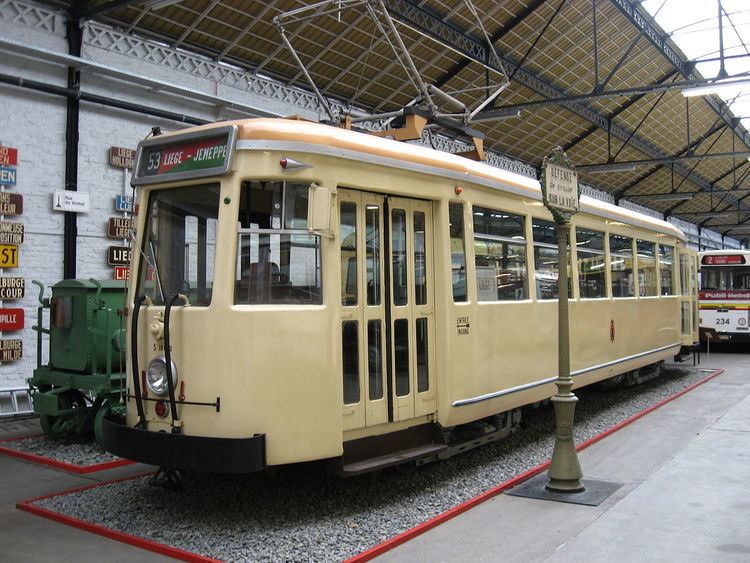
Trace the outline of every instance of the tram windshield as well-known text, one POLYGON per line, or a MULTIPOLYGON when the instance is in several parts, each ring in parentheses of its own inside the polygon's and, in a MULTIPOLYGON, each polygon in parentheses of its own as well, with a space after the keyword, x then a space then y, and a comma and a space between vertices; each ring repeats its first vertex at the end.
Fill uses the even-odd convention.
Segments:
POLYGON ((176 293, 185 294, 194 306, 205 306, 210 305, 213 281, 216 234, 220 188, 218 184, 213 184, 152 191, 149 196, 147 210, 146 227, 141 248, 142 258, 139 274, 138 295, 145 294, 157 305, 162 305, 176 293))
POLYGON ((716 267, 708 267, 704 266, 701 270, 701 290, 726 290, 745 291, 750 290, 750 266, 746 266, 740 267, 736 266, 716 267))

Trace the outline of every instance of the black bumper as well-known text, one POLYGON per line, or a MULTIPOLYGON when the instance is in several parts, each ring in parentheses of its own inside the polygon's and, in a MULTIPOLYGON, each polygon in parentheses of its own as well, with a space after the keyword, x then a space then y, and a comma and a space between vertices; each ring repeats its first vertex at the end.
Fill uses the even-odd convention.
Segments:
POLYGON ((109 452, 123 458, 147 464, 176 469, 221 473, 250 473, 260 471, 266 468, 265 446, 265 434, 257 434, 247 438, 222 438, 195 436, 163 432, 154 432, 126 426, 106 417, 103 421, 101 436, 101 446, 109 452))

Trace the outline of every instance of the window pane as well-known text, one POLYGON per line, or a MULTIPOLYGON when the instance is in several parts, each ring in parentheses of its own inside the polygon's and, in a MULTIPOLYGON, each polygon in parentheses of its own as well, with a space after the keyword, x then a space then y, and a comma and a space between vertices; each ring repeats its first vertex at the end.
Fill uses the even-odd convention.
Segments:
MULTIPOLYGON (((554 222, 533 218, 532 223, 533 238, 535 243, 534 252, 535 279, 537 299, 558 299, 559 256, 557 244, 557 237, 554 222)), ((568 295, 572 297, 572 278, 569 263, 568 266, 568 295)))
POLYGON ((659 245, 660 273, 660 279, 661 295, 673 295, 674 293, 673 281, 674 277, 673 273, 674 269, 674 249, 668 246, 659 245))
POLYGON ((521 245, 475 238, 475 257, 478 295, 479 301, 519 300, 527 298, 525 250, 525 245, 521 245))
POLYGON ((235 286, 235 303, 240 304, 320 304, 322 299, 319 237, 310 235, 272 234, 262 233, 241 233, 239 237, 238 262, 235 286))
POLYGON ((425 214, 422 212, 414 212, 413 218, 414 224, 414 266, 415 288, 415 304, 424 306, 427 302, 427 282, 426 278, 427 262, 426 249, 425 214))
POLYGON ((636 243, 638 263, 638 274, 639 296, 657 296, 656 275, 655 243, 641 240, 637 240, 636 243))
POLYGON ((395 367, 396 395, 401 396, 408 395, 410 391, 409 370, 409 354, 408 331, 408 319, 399 319, 394 321, 394 359, 395 367))
POLYGON ((524 229, 524 217, 505 212, 488 209, 474 206, 473 211, 475 235, 486 235, 524 240, 525 236, 524 229))
POLYGON ((356 203, 344 201, 340 206, 340 235, 341 275, 341 293, 342 305, 356 305, 358 300, 357 289, 357 208, 356 203))
POLYGON ((544 243, 552 245, 557 245, 556 227, 554 222, 544 220, 535 218, 532 218, 532 223, 533 239, 535 243, 544 243))
POLYGON ((372 204, 367 204, 365 213, 366 225, 366 249, 367 305, 380 305, 381 299, 381 292, 380 249, 380 207, 372 204))
POLYGON ((342 323, 342 356, 343 378, 343 399, 345 404, 351 404, 359 402, 360 395, 359 380, 358 337, 358 323, 355 321, 347 321, 342 323))
POLYGON ((367 336, 368 348, 368 366, 369 388, 369 400, 375 400, 383 398, 383 382, 382 359, 383 344, 382 341, 382 326, 380 320, 370 320, 368 323, 368 332, 367 336))
POLYGON ((244 181, 242 187, 238 220, 238 228, 253 231, 238 233, 237 268, 235 278, 235 302, 239 304, 318 304, 322 303, 320 239, 318 235, 310 235, 306 232, 307 198, 308 190, 307 185, 268 181, 244 181), (282 213, 286 218, 284 232, 278 233, 282 228, 282 213))
POLYGON ((578 250, 577 255, 579 283, 579 292, 581 298, 601 298, 606 297, 606 289, 605 272, 606 260, 604 254, 578 250))
POLYGON ((391 238, 392 254, 393 276, 392 284, 393 288, 393 301, 395 305, 402 306, 408 304, 407 263, 406 236, 406 212, 402 209, 394 209, 392 212, 392 233, 391 238))
POLYGON ((632 243, 632 238, 620 235, 610 234, 609 237, 611 262, 610 263, 612 279, 612 293, 613 297, 630 297, 634 296, 633 264, 632 243))
POLYGON ((681 331, 683 335, 687 335, 691 334, 691 304, 683 302, 679 305, 681 305, 681 331))
POLYGON ((417 375, 418 392, 424 392, 429 390, 428 354, 428 327, 426 318, 418 318, 416 321, 416 329, 417 375))
POLYGON ((605 251, 604 244, 604 233, 583 228, 576 228, 576 246, 577 250, 585 250, 598 251, 602 253, 605 251))
POLYGON ((462 302, 467 301, 466 270, 465 245, 464 236, 463 203, 449 203, 449 221, 451 256, 453 297, 454 302, 462 302))
POLYGON ((156 304, 164 304, 166 300, 176 293, 186 294, 194 306, 205 306, 210 305, 213 281, 215 249, 220 187, 216 185, 205 185, 152 191, 149 197, 146 222, 147 230, 142 249, 144 257, 139 274, 138 292, 147 295, 156 304))
MULTIPOLYGON (((680 266, 680 294, 684 296, 690 296, 690 257, 684 253, 679 256, 680 266)), ((710 280, 709 277, 713 272, 705 267, 701 272, 701 285, 702 289, 724 289, 715 283, 716 280, 710 280)))

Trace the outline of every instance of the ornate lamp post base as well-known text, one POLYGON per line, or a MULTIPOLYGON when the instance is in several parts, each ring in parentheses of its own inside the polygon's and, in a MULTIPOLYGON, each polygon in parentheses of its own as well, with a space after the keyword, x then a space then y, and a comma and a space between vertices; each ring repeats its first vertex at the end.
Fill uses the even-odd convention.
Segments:
POLYGON ((574 414, 577 398, 570 390, 572 386, 572 379, 557 382, 558 394, 551 398, 554 406, 556 419, 556 438, 551 463, 548 472, 549 480, 545 488, 550 491, 561 493, 576 493, 584 491, 585 487, 581 482, 582 472, 575 447, 573 428, 574 414))

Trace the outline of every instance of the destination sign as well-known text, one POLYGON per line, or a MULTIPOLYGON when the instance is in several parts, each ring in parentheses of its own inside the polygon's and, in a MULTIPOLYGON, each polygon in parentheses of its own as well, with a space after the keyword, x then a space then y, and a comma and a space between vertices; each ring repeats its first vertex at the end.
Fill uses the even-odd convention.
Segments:
POLYGON ((122 147, 111 146, 109 150, 109 161, 111 166, 120 168, 131 169, 134 167, 135 154, 135 150, 122 147))
POLYGON ((24 225, 20 223, 0 221, 0 244, 9 244, 18 245, 23 243, 24 237, 24 225))
POLYGON ((0 331, 12 331, 24 329, 25 319, 25 312, 23 308, 0 308, 0 331))
POLYGON ((140 144, 136 171, 132 183, 136 185, 165 181, 223 174, 228 171, 231 160, 231 154, 234 144, 235 126, 207 130, 187 137, 178 135, 161 138, 152 138, 140 144))
POLYGON ((128 266, 115 266, 113 272, 113 279, 116 280, 125 281, 129 280, 130 276, 130 270, 128 266))
POLYGON ((0 245, 0 268, 14 268, 18 267, 18 256, 19 254, 17 246, 9 245, 0 245))
POLYGON ((23 344, 22 339, 2 339, 0 342, 0 361, 3 362, 20 360, 22 358, 23 344))
POLYGON ((0 166, 17 166, 18 158, 18 152, 16 148, 5 146, 0 146, 0 166))
POLYGON ((22 299, 25 295, 25 279, 20 277, 0 277, 0 300, 13 299, 22 299))
POLYGON ((135 228, 135 222, 132 218, 116 217, 110 217, 108 223, 108 229, 107 233, 110 238, 126 239, 130 239, 130 231, 135 228))
POLYGON ((133 209, 133 200, 132 196, 122 195, 117 195, 115 198, 115 210, 130 213, 133 209))
POLYGON ((0 184, 5 185, 16 185, 17 181, 17 169, 14 167, 0 167, 0 184))
POLYGON ((20 215, 23 211, 23 197, 19 194, 7 192, 0 192, 0 215, 20 215))
POLYGON ((702 257, 701 263, 704 265, 714 266, 721 265, 739 265, 747 263, 743 255, 706 255, 702 257))
POLYGON ((114 266, 126 266, 130 264, 131 258, 131 251, 129 247, 115 246, 110 246, 108 249, 108 264, 114 266))

